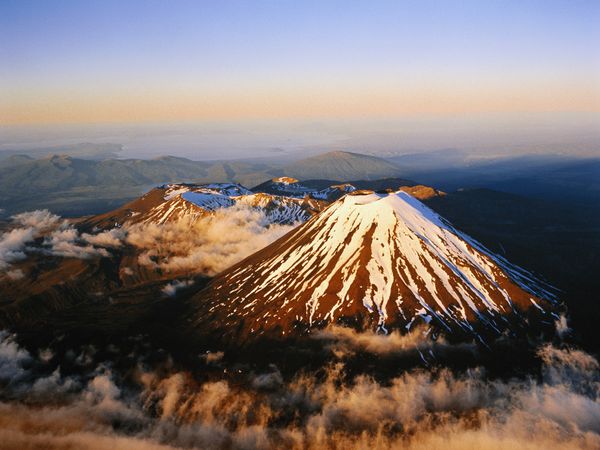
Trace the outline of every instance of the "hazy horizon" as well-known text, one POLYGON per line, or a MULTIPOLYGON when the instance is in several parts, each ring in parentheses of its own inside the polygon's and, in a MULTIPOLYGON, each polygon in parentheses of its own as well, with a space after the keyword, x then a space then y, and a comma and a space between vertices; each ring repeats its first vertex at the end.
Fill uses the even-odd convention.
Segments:
POLYGON ((539 113, 535 114, 492 114, 451 118, 445 116, 400 118, 308 121, 304 120, 270 120, 222 121, 128 124, 25 125, 0 127, 0 156, 4 153, 77 144, 85 142, 122 144, 124 150, 118 154, 120 158, 148 158, 164 155, 172 155, 198 160, 258 158, 263 157, 291 159, 334 150, 350 151, 386 157, 406 154, 449 150, 457 150, 478 159, 535 154, 579 157, 600 156, 600 114, 539 113))

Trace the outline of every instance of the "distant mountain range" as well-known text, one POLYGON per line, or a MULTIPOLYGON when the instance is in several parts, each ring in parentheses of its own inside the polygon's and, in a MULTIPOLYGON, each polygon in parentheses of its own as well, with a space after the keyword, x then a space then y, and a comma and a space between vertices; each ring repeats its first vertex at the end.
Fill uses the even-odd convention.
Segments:
POLYGON ((5 209, 5 215, 43 207, 62 214, 75 215, 94 213, 113 208, 136 197, 156 185, 173 182, 211 183, 216 182, 240 183, 247 186, 255 186, 273 178, 288 175, 301 180, 318 178, 336 181, 351 180, 371 180, 399 175, 400 169, 392 163, 370 156, 337 151, 301 160, 289 165, 280 165, 266 161, 260 162, 216 162, 196 161, 170 156, 161 157, 149 160, 135 159, 115 159, 95 160, 76 158, 65 155, 54 155, 38 159, 22 155, 15 155, 0 161, 0 208, 5 209))
MULTIPOLYGON (((300 180, 309 187, 323 189, 335 184, 350 182, 358 189, 364 188, 360 181, 366 182, 371 189, 373 180, 395 178, 398 185, 423 184, 450 192, 463 188, 485 188, 542 198, 551 194, 556 201, 574 201, 584 204, 600 204, 600 158, 579 159, 560 156, 544 156, 536 155, 484 160, 470 160, 464 152, 448 150, 405 155, 386 159, 357 153, 336 151, 285 163, 278 158, 231 161, 197 161, 171 156, 165 156, 152 159, 132 159, 98 158, 118 152, 121 148, 112 144, 101 146, 90 144, 72 147, 78 156, 52 155, 34 159, 31 154, 13 154, 0 160, 0 219, 22 211, 45 208, 62 215, 73 216, 96 214, 114 209, 136 198, 153 187, 169 183, 238 183, 248 187, 268 184, 274 178, 288 177, 300 180)), ((33 155, 38 156, 56 148, 42 149, 33 155)))

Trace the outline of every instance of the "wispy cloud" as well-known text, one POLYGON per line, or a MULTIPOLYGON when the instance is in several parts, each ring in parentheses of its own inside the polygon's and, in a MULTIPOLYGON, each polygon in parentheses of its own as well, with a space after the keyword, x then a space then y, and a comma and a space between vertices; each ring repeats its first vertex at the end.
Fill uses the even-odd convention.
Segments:
POLYGON ((138 253, 137 261, 140 265, 172 272, 191 272, 197 274, 214 275, 269 244, 292 229, 292 225, 270 224, 263 212, 244 205, 217 210, 214 214, 195 220, 184 219, 163 224, 137 224, 91 233, 80 233, 74 226, 45 210, 21 214, 13 218, 14 228, 0 236, 0 270, 7 271, 14 262, 25 259, 28 254, 44 254, 61 257, 86 259, 112 256, 113 251, 126 245, 135 249, 138 253), (33 243, 40 237, 40 242, 33 243))
MULTIPOLYGON (((6 448, 27 448, 44 443, 45 448, 61 448, 68 446, 95 448, 211 448, 247 449, 292 448, 357 449, 362 448, 419 450, 476 448, 486 450, 517 448, 529 450, 596 449, 600 444, 600 379, 597 362, 592 356, 577 350, 543 346, 537 350, 543 364, 540 375, 508 380, 489 378, 482 368, 460 372, 445 368, 405 370, 382 381, 364 374, 349 376, 350 370, 342 360, 314 373, 307 370, 288 379, 273 365, 265 372, 215 376, 206 381, 190 372, 173 369, 172 365, 155 368, 140 365, 126 383, 119 374, 102 363, 91 364, 89 371, 75 375, 64 375, 60 367, 51 365, 58 358, 38 358, 18 346, 13 336, 3 333, 0 337, 0 382, 2 389, 0 408, 0 438, 6 448)), ((408 351, 411 344, 392 338, 392 346, 408 351)), ((222 353, 217 353, 217 363, 226 367, 222 353)), ((377 353, 383 348, 360 345, 377 353)), ((358 343, 361 337, 351 334, 358 343)))
POLYGON ((269 224, 265 215, 261 211, 242 205, 218 210, 213 214, 194 221, 186 219, 159 225, 155 224, 141 224, 128 227, 125 241, 141 250, 138 260, 140 264, 169 271, 190 271, 203 274, 213 275, 227 268, 260 249, 292 230, 294 226, 269 224))

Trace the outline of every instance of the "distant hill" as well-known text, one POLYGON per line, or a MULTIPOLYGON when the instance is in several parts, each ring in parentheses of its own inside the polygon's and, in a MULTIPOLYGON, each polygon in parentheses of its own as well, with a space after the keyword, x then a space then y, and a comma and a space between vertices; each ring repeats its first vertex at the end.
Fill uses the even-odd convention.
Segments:
POLYGON ((324 179, 340 181, 365 179, 369 180, 400 176, 400 168, 394 164, 383 159, 372 156, 342 151, 334 151, 297 161, 284 167, 284 174, 301 180, 312 179, 324 179))
POLYGON ((402 167, 405 175, 425 184, 438 187, 446 191, 452 191, 462 188, 483 188, 544 199, 552 198, 562 202, 574 201, 596 205, 600 204, 600 158, 577 158, 561 155, 525 155, 501 158, 460 161, 460 153, 456 152, 430 152, 422 155, 407 155, 392 159, 402 167))
POLYGON ((3 158, 5 159, 0 159, 0 167, 7 167, 22 164, 27 162, 34 161, 33 157, 23 154, 16 154, 3 158))
POLYGON ((179 179, 183 181, 205 175, 209 169, 206 164, 173 157, 144 160, 129 159, 125 160, 112 159, 97 161, 75 158, 65 155, 53 155, 45 158, 32 160, 23 158, 16 164, 6 165, 0 169, 0 186, 2 192, 19 191, 32 191, 40 189, 66 189, 83 186, 108 186, 117 184, 121 186, 130 186, 143 184, 158 183, 168 180, 179 179))
POLYGON ((192 181, 206 174, 208 170, 207 164, 172 157, 149 160, 123 160, 111 159, 100 161, 75 158, 65 155, 53 155, 40 159, 33 159, 26 157, 11 157, 0 164, 0 208, 4 210, 4 216, 31 209, 46 208, 61 214, 70 215, 87 214, 116 207, 126 201, 136 197, 153 186, 167 181, 192 181))
POLYGON ((42 158, 51 156, 57 154, 63 154, 82 159, 100 160, 118 157, 123 148, 122 144, 106 143, 94 143, 85 142, 73 144, 25 149, 9 149, 0 151, 0 164, 2 164, 6 159, 16 155, 21 156, 26 156, 32 158, 42 158))

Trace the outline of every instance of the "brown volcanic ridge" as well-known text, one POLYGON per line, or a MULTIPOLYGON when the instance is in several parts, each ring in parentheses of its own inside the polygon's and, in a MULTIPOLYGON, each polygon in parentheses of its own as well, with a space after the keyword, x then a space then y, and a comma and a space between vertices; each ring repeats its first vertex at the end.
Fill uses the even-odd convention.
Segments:
POLYGON ((370 328, 386 333, 393 329, 408 330, 418 325, 427 327, 433 332, 485 341, 506 331, 530 330, 536 325, 551 327, 557 304, 551 289, 524 270, 491 253, 480 244, 456 229, 434 212, 406 192, 376 193, 369 191, 356 191, 331 204, 328 208, 282 238, 219 275, 203 290, 192 298, 193 316, 191 320, 195 330, 231 342, 241 342, 261 336, 278 337, 302 334, 331 323, 341 323, 370 328))
POLYGON ((125 224, 161 224, 186 219, 192 222, 219 209, 239 205, 262 209, 270 223, 289 224, 307 220, 313 215, 322 210, 326 204, 326 201, 310 198, 296 198, 265 193, 255 193, 238 184, 226 183, 213 183, 211 184, 173 184, 161 186, 153 189, 141 197, 113 211, 84 219, 77 224, 84 229, 108 229, 125 224))

